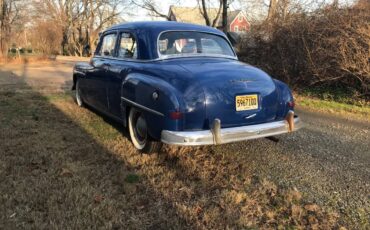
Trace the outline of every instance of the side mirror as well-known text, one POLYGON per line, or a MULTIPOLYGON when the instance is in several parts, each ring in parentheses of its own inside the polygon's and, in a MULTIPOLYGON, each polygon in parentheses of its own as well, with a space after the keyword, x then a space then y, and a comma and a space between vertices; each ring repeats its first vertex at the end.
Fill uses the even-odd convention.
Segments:
POLYGON ((104 56, 109 56, 110 54, 110 52, 106 50, 103 52, 104 56))

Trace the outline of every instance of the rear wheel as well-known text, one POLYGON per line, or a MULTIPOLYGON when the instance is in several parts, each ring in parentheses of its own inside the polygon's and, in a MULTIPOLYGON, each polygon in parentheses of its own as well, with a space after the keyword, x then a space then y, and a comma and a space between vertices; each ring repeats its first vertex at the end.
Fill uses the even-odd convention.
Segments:
POLYGON ((76 85, 75 94, 76 102, 79 107, 83 107, 84 105, 83 98, 82 100, 81 93, 80 84, 78 78, 76 81, 76 85))
POLYGON ((130 136, 133 144, 140 152, 145 153, 152 153, 159 152, 162 146, 162 142, 157 142, 152 140, 149 135, 148 132, 147 122, 146 122, 145 118, 141 112, 134 108, 130 108, 128 123, 130 136))

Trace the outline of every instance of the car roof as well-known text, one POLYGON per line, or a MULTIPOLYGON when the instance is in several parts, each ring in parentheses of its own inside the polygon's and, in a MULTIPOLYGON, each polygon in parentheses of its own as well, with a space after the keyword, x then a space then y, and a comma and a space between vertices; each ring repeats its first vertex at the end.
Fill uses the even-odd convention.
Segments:
POLYGON ((131 22, 115 25, 109 28, 102 33, 102 35, 108 34, 113 32, 122 31, 127 31, 131 32, 135 34, 138 46, 138 55, 139 59, 144 60, 154 60, 159 58, 158 47, 157 41, 159 36, 162 32, 169 31, 193 31, 209 33, 224 37, 227 41, 228 40, 225 34, 221 31, 217 29, 211 27, 192 24, 175 22, 173 21, 144 21, 142 22, 131 22))
POLYGON ((112 30, 128 29, 133 30, 139 29, 142 30, 146 30, 154 33, 159 34, 164 31, 177 30, 192 30, 204 32, 212 33, 224 36, 226 35, 221 31, 217 29, 207 26, 198 25, 186 23, 182 23, 173 21, 143 21, 141 22, 131 22, 115 25, 106 30, 105 32, 108 32, 112 30))

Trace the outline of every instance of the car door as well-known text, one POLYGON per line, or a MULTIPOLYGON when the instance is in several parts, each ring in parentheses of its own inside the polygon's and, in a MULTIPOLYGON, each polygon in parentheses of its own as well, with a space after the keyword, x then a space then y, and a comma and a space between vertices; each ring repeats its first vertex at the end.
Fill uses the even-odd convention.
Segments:
POLYGON ((121 109, 121 90, 122 82, 130 71, 140 68, 140 63, 136 61, 138 59, 137 50, 137 43, 134 34, 130 32, 126 31, 120 31, 117 47, 117 57, 112 62, 110 67, 110 72, 108 86, 108 98, 109 110, 111 114, 118 118, 122 118, 121 109))
POLYGON ((91 63, 94 68, 91 73, 88 77, 89 84, 88 85, 88 92, 90 100, 90 104, 94 107, 104 112, 108 112, 109 110, 107 89, 110 78, 110 68, 112 60, 115 55, 115 50, 117 38, 117 32, 112 32, 107 34, 103 35, 98 50, 93 58, 92 57, 91 63))

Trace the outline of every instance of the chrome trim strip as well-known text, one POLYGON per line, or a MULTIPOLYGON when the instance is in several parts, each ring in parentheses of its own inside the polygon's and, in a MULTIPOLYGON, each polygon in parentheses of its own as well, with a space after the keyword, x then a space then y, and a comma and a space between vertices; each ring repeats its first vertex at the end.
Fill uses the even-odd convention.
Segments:
MULTIPOLYGON (((278 121, 254 125, 242 126, 241 127, 227 128, 220 129, 218 135, 219 140, 215 141, 214 135, 212 130, 193 131, 173 131, 163 130, 161 134, 161 141, 167 144, 186 146, 212 145, 217 144, 222 144, 259 138, 278 135, 290 132, 289 131, 289 123, 285 120, 281 120, 283 121, 278 121)), ((294 132, 303 127, 303 125, 299 117, 295 117, 294 120, 295 125, 294 132)))
POLYGON ((106 59, 113 60, 130 62, 141 63, 150 63, 168 60, 172 59, 191 58, 206 58, 204 57, 213 58, 221 58, 233 60, 239 60, 236 58, 234 58, 230 56, 224 55, 218 55, 220 56, 212 55, 201 55, 197 56, 193 55, 185 56, 187 55, 176 56, 163 58, 149 59, 139 59, 121 58, 108 56, 104 56, 96 55, 92 57, 98 59, 106 59))
POLYGON ((231 43, 227 37, 223 36, 218 33, 214 32, 199 30, 165 30, 161 32, 160 32, 157 37, 157 42, 156 44, 157 48, 157 52, 158 58, 155 60, 163 60, 176 58, 189 57, 211 57, 226 58, 234 60, 238 60, 238 58, 234 49, 231 43), (232 50, 234 54, 234 56, 222 55, 186 55, 174 56, 170 57, 169 55, 162 55, 159 50, 159 39, 162 34, 167 32, 197 32, 206 33, 218 36, 224 38, 227 42, 232 50))
POLYGON ((180 54, 178 55, 160 55, 162 56, 158 59, 154 59, 157 60, 164 60, 173 59, 190 58, 224 58, 234 60, 238 60, 237 58, 230 56, 226 55, 222 55, 198 54, 180 54))
POLYGON ((145 106, 139 104, 126 98, 122 97, 121 98, 121 99, 137 107, 147 111, 155 114, 160 116, 164 116, 164 114, 155 110, 148 108, 145 106))
POLYGON ((161 61, 161 59, 134 59, 126 58, 122 58, 107 56, 94 55, 94 57, 92 58, 103 59, 115 60, 122 61, 132 62, 141 63, 148 63, 157 61, 161 61))

